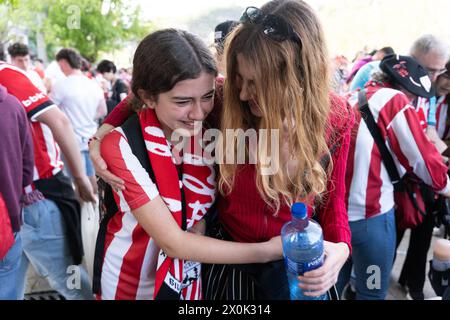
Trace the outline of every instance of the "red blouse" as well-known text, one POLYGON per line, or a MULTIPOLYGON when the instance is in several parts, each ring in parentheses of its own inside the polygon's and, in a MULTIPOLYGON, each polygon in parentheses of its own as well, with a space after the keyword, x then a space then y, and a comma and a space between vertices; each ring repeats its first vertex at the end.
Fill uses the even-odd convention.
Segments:
MULTIPOLYGON (((255 165, 245 165, 236 175, 233 191, 228 195, 219 199, 219 218, 226 231, 236 240, 242 242, 259 242, 267 240, 280 234, 282 226, 291 219, 290 207, 283 205, 277 215, 270 209, 259 194, 256 186, 255 165)), ((345 205, 345 174, 350 138, 350 134, 354 121, 354 115, 352 110, 344 100, 337 96, 331 95, 331 104, 330 129, 328 133, 329 149, 336 148, 332 154, 333 168, 327 187, 328 193, 314 211, 311 207, 309 212, 322 226, 325 240, 332 242, 345 242, 351 249, 351 235, 348 223, 347 211, 345 205)))
MULTIPOLYGON (((345 204, 345 175, 351 130, 355 120, 353 111, 344 99, 334 94, 330 94, 331 104, 331 109, 327 139, 330 149, 334 149, 332 156, 333 169, 328 182, 327 193, 315 210, 310 209, 310 217, 315 212, 314 218, 318 220, 323 230, 325 240, 336 243, 345 242, 351 250, 351 236, 345 204)), ((225 229, 236 241, 245 242, 258 242, 267 240, 280 234, 282 225, 290 220, 290 207, 282 206, 277 216, 274 215, 257 191, 255 180, 255 165, 246 165, 236 173, 234 190, 228 195, 219 199, 219 218, 225 229)), ((131 113, 125 98, 103 122, 118 127, 131 113)), ((219 83, 215 106, 215 116, 221 108, 221 88, 219 83)), ((217 120, 216 116, 213 120, 217 120)))

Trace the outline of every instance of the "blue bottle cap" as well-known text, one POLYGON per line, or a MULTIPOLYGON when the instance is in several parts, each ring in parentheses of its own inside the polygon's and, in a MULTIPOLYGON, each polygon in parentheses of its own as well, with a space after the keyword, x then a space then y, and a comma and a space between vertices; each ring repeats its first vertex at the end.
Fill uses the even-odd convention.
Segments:
POLYGON ((293 217, 300 219, 305 219, 308 217, 307 212, 307 208, 305 204, 301 202, 296 202, 298 203, 294 203, 291 208, 291 213, 293 217))

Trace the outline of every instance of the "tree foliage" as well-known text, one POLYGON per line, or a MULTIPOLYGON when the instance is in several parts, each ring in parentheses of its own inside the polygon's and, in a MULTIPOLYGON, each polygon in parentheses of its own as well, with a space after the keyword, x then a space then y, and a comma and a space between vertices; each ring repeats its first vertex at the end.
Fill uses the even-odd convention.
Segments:
POLYGON ((15 0, 13 1, 4 1, 3 7, 7 7, 9 11, 9 19, 15 25, 27 28, 31 39, 36 38, 36 33, 42 33, 45 42, 48 55, 52 56, 59 47, 73 47, 79 50, 82 55, 92 62, 96 60, 99 52, 107 52, 121 47, 127 41, 140 39, 154 27, 150 22, 142 23, 139 16, 140 8, 125 0, 15 0))

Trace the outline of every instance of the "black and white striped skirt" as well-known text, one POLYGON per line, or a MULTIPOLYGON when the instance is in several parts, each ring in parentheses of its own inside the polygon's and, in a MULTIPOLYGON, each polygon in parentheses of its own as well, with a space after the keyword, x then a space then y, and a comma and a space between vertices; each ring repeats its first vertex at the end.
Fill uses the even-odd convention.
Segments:
MULTIPOLYGON (((225 265, 213 264, 202 264, 203 299, 208 300, 290 300, 290 296, 288 282, 283 260, 273 262, 264 264, 243 264, 235 265, 229 264, 225 265)), ((231 240, 231 237, 222 228, 218 227, 214 231, 209 233, 209 235, 221 240, 231 240)), ((339 300, 336 288, 333 286, 328 292, 328 300, 339 300)))

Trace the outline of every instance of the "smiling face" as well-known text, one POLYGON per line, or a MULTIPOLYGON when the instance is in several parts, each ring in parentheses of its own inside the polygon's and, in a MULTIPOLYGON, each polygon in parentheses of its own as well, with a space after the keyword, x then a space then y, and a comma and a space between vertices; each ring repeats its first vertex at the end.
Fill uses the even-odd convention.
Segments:
POLYGON ((237 77, 236 82, 240 93, 239 97, 241 101, 248 102, 249 107, 252 114, 257 117, 262 117, 262 112, 257 102, 255 84, 256 74, 254 69, 242 55, 243 54, 237 54, 237 77))
POLYGON ((198 78, 194 79, 189 79, 178 82, 170 91, 159 94, 157 99, 142 99, 146 105, 155 110, 157 117, 160 122, 166 137, 169 141, 173 132, 179 128, 181 134, 191 136, 195 134, 196 125, 202 122, 213 109, 213 103, 215 88, 215 76, 206 72, 202 72, 198 78))

